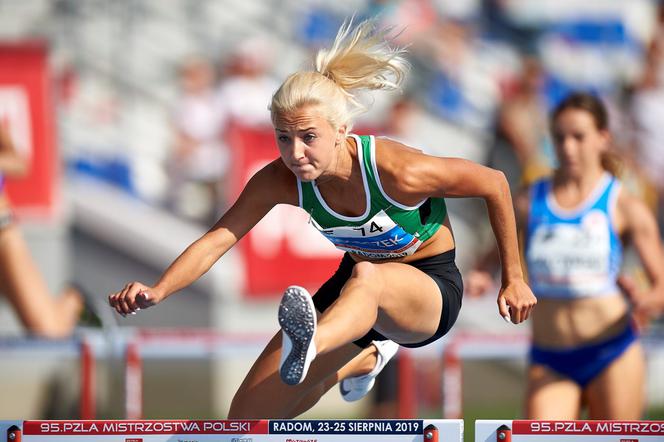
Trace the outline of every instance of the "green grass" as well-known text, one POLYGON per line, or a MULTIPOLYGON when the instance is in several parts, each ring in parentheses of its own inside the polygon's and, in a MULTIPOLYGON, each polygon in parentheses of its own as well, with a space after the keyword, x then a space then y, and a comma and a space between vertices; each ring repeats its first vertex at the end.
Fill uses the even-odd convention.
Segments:
POLYGON ((659 406, 661 407, 653 407, 647 410, 645 414, 644 419, 649 420, 664 420, 664 406, 659 406))
POLYGON ((508 420, 517 419, 521 417, 521 407, 519 403, 509 403, 500 405, 494 404, 478 405, 464 408, 464 442, 473 442, 475 437, 475 421, 483 419, 508 420))

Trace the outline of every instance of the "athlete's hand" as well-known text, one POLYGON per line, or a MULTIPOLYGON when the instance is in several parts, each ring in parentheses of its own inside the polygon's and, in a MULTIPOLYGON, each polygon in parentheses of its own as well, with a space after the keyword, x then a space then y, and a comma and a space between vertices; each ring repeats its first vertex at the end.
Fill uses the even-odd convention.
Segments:
POLYGON ((128 314, 134 314, 138 311, 153 306, 162 300, 163 296, 155 289, 138 282, 133 282, 128 284, 120 291, 109 295, 109 305, 113 308, 120 314, 124 316, 128 314))
POLYGON ((638 330, 642 332, 647 330, 652 320, 657 318, 662 312, 662 308, 661 295, 652 291, 644 291, 639 289, 636 283, 630 276, 620 275, 616 281, 619 287, 632 304, 632 316, 636 325, 638 330))
POLYGON ((500 315, 507 320, 509 319, 512 323, 517 324, 522 322, 528 319, 533 308, 536 304, 537 300, 530 288, 523 279, 516 279, 508 283, 502 287, 499 293, 497 302, 500 315))
POLYGON ((482 270, 472 270, 466 274, 463 279, 464 283, 464 294, 472 298, 477 298, 482 296, 495 289, 495 284, 494 279, 490 273, 482 270))

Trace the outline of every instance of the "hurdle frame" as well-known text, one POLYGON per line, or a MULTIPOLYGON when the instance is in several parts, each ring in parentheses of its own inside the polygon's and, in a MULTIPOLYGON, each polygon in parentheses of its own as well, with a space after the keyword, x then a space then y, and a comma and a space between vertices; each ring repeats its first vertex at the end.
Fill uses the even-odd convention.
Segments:
POLYGON ((79 418, 84 419, 91 419, 95 417, 96 411, 96 380, 97 358, 99 351, 96 337, 88 336, 78 336, 68 340, 52 340, 40 338, 18 338, 14 337, 0 338, 0 350, 24 356, 40 352, 55 352, 66 357, 78 358, 78 363, 80 375, 79 390, 79 418))

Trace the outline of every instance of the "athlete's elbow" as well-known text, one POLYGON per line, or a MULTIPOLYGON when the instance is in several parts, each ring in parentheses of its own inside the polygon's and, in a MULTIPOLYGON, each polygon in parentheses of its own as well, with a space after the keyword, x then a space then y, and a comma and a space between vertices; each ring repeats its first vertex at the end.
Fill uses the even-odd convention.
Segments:
POLYGON ((498 199, 511 198, 509 184, 505 175, 502 171, 489 168, 488 179, 485 181, 486 185, 485 189, 486 191, 485 197, 492 199, 498 199))

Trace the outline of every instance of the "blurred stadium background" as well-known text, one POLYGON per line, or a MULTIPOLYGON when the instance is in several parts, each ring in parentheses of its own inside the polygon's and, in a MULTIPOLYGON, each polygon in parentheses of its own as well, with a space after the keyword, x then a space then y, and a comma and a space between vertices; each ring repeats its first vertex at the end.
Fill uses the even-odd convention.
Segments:
MULTIPOLYGON (((541 105, 542 114, 568 90, 580 88, 600 94, 610 106, 617 148, 632 166, 629 183, 656 207, 664 155, 664 68, 661 61, 664 26, 661 2, 650 0, 405 0, 401 1, 233 0, 0 0, 0 121, 9 125, 18 147, 31 157, 33 173, 9 186, 28 243, 53 292, 73 280, 101 300, 131 280, 150 282, 224 209, 254 170, 275 155, 267 105, 272 91, 287 74, 306 65, 314 49, 330 41, 344 18, 378 16, 384 24, 404 28, 396 42, 407 43, 413 68, 404 94, 376 94, 372 110, 357 122, 356 132, 386 134, 438 155, 463 157, 504 169, 515 187, 524 171, 517 152, 509 147, 500 125, 501 111, 529 87, 541 105)), ((118 321, 119 327, 202 328, 236 336, 276 332, 276 302, 282 289, 293 282, 315 288, 332 269, 338 255, 310 231, 303 231, 301 212, 278 208, 196 285, 157 308, 118 321)), ((233 356, 203 357, 157 357, 144 359, 144 417, 224 417, 231 396, 260 347, 233 356)), ((78 379, 76 359, 40 350, 24 355, 9 344, 0 347, 0 418, 76 418, 78 379)), ((465 417, 512 418, 520 416, 524 358, 508 349, 504 360, 473 359, 462 366, 465 417)), ((451 214, 458 242, 459 265, 464 271, 490 239, 482 205, 474 201, 451 202, 451 214)), ((97 381, 97 417, 124 417, 122 350, 104 340, 97 381)), ((410 355, 427 362, 413 367, 420 415, 441 416, 441 355, 454 334, 438 344, 410 355)), ((496 313, 494 299, 466 300, 456 332, 528 336, 527 327, 508 327, 496 313)), ((655 324, 649 335, 648 417, 664 417, 664 356, 661 324, 655 324)), ((335 389, 308 415, 312 416, 362 417, 369 400, 342 406, 335 389)), ((0 332, 5 336, 21 336, 22 330, 6 303, 0 309, 0 332)))

